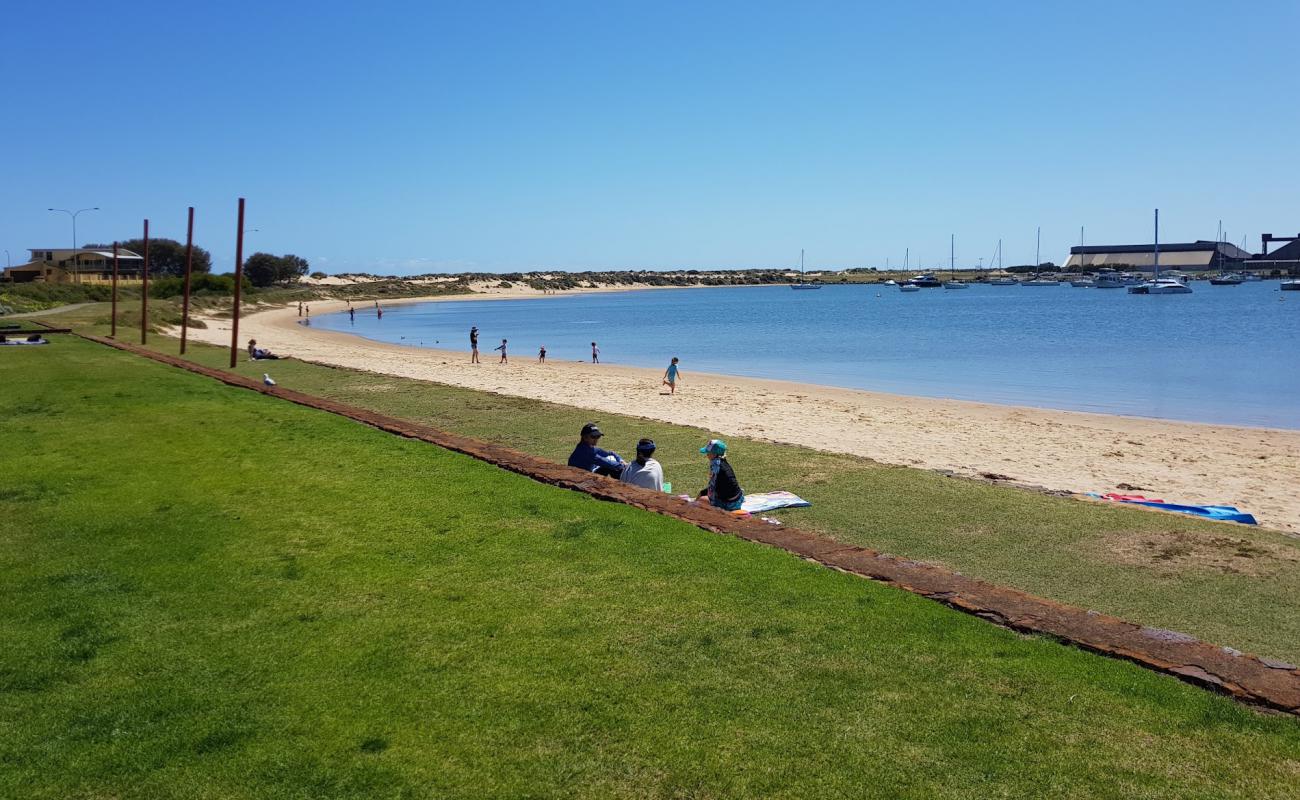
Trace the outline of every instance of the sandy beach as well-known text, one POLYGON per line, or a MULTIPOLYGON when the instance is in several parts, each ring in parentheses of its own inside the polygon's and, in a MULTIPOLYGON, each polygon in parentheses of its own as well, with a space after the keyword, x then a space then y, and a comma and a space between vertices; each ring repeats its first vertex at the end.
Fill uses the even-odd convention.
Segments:
MULTIPOLYGON (((886 463, 974 475, 995 474, 1022 483, 1083 493, 1121 491, 1120 486, 1141 487, 1130 492, 1188 504, 1227 503, 1254 514, 1263 525, 1299 534, 1300 526, 1300 431, 1224 426, 894 395, 780 381, 695 373, 684 363, 685 380, 674 397, 660 395, 661 369, 556 361, 539 366, 530 352, 503 366, 485 349, 481 365, 469 364, 468 348, 454 351, 392 345, 301 325, 295 307, 256 311, 241 319, 240 341, 252 338, 280 354, 318 362, 592 409, 702 427, 723 435, 750 437, 863 456, 886 463)), ((192 339, 228 346, 230 320, 205 318, 208 328, 190 331, 192 339)), ((500 289, 486 295, 492 299, 542 297, 538 291, 500 289)), ((311 302, 314 317, 346 308, 344 301, 311 302)), ((464 301, 483 298, 483 294, 384 302, 464 301)))

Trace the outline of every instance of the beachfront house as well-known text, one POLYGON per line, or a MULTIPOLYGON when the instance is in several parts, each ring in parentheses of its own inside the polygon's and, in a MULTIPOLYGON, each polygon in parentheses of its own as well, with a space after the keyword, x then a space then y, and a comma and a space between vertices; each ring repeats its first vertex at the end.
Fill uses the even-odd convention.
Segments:
MULTIPOLYGON (((4 281, 16 283, 33 282, 58 283, 111 283, 113 271, 113 248, 38 248, 29 250, 31 256, 28 263, 4 268, 4 281)), ((118 269, 119 281, 138 282, 142 279, 143 257, 135 252, 118 248, 118 269)))

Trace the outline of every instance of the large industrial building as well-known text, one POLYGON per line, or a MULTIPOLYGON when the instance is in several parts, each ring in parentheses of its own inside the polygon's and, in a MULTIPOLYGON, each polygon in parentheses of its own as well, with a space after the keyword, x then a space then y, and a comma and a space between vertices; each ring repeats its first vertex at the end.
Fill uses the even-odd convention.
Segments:
MULTIPOLYGON (((1241 269, 1243 263, 1251 259, 1251 254, 1230 243, 1199 240, 1191 243, 1162 243, 1159 247, 1159 262, 1162 269, 1195 270, 1241 269)), ((1154 244, 1135 245, 1076 246, 1071 249, 1065 270, 1071 272, 1097 271, 1104 268, 1125 271, 1154 271, 1156 249, 1154 244)))

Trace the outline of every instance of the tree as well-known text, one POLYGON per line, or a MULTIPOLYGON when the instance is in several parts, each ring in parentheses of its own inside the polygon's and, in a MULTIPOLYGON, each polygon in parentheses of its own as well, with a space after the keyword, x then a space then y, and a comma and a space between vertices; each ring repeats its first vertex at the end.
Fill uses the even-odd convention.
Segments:
POLYGON ((254 287, 266 287, 278 284, 295 284, 310 268, 307 260, 291 254, 276 256, 268 253, 256 252, 245 261, 244 272, 254 287))
MULTIPOLYGON (((163 238, 149 238, 149 271, 151 276, 172 276, 183 277, 185 270, 185 245, 175 240, 163 238)), ((193 249, 192 268, 194 273, 206 273, 211 271, 211 256, 208 251, 196 245, 193 249)), ((144 256, 144 240, 139 238, 118 242, 119 248, 131 251, 144 256)), ((88 244, 87 248, 111 250, 113 244, 88 244)))

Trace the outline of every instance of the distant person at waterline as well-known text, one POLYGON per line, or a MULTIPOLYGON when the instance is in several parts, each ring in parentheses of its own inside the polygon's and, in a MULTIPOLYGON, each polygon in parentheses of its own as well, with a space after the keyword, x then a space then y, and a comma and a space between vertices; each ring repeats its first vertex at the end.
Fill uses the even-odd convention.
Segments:
POLYGON ((739 510, 743 504, 744 495, 733 470, 726 458, 727 446, 723 440, 713 439, 698 451, 708 457, 710 474, 707 487, 698 496, 702 499, 706 497, 711 505, 726 510, 739 510))
POLYGON ((625 467, 620 478, 622 482, 661 492, 663 491, 663 471, 659 462, 652 457, 657 447, 651 439, 643 438, 638 441, 636 448, 636 459, 625 467))
POLYGON ((478 327, 471 327, 469 335, 471 348, 471 363, 475 364, 480 363, 478 344, 478 327))
POLYGON ((499 363, 508 363, 507 352, 507 340, 503 338, 501 345, 493 349, 501 352, 501 357, 499 363))
POLYGON ((681 374, 678 365, 680 360, 676 357, 673 357, 669 366, 664 375, 662 383, 670 388, 670 394, 675 394, 675 386, 681 374))
POLYGON ((592 363, 599 363, 599 349, 596 342, 594 340, 591 344, 592 348, 592 363))
POLYGON ((567 462, 569 466, 614 478, 620 478, 628 464, 617 454, 603 449, 598 446, 603 434, 595 423, 587 423, 581 429, 579 442, 571 454, 567 462))
POLYGON ((538 359, 538 363, 545 363, 546 357, 546 349, 543 344, 539 349, 538 359))

